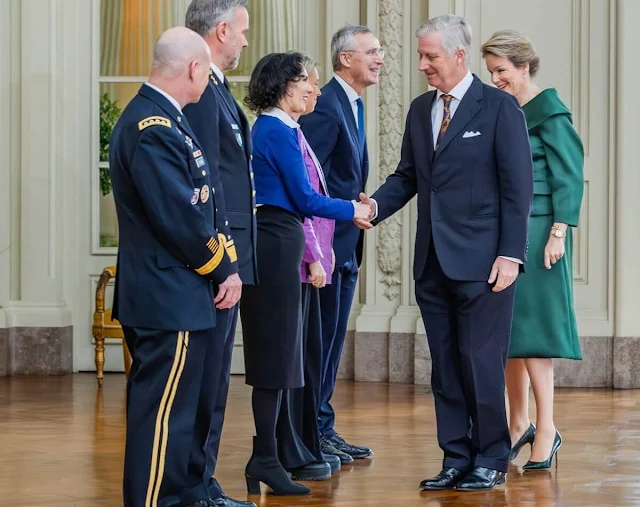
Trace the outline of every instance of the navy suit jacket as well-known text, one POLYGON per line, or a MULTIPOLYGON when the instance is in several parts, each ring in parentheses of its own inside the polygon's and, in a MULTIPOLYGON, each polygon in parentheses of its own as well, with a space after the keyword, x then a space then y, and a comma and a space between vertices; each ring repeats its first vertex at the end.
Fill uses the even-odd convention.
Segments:
POLYGON ((216 197, 211 187, 210 171, 198 141, 184 116, 162 95, 144 84, 137 94, 125 108, 115 127, 110 141, 109 164, 119 226, 119 243, 113 314, 124 326, 177 331, 190 331, 210 328, 215 325, 214 284, 218 284, 237 271, 234 248, 227 244, 225 235, 216 230, 216 197))
POLYGON ((210 71, 209 83, 199 102, 185 107, 184 111, 194 132, 202 144, 204 152, 211 170, 218 196, 218 188, 225 194, 218 202, 218 208, 224 212, 225 233, 231 236, 238 254, 238 268, 243 284, 254 285, 257 281, 256 247, 255 198, 253 177, 251 165, 252 151, 250 128, 248 120, 225 85, 210 71))
POLYGON ((465 281, 487 281, 496 256, 507 256, 526 261, 528 246, 528 223, 533 191, 533 164, 524 114, 514 97, 498 89, 485 85, 475 75, 473 83, 461 101, 447 129, 438 152, 434 154, 431 112, 436 90, 428 92, 414 99, 408 114, 398 168, 372 196, 379 203, 375 225, 400 209, 417 193, 418 197, 417 226, 414 266, 414 278, 419 279, 423 273, 431 238, 444 273, 449 279, 465 281), (470 136, 478 131, 480 135, 470 136))
MULTIPOLYGON (((348 200, 359 200, 359 193, 364 192, 369 170, 368 154, 366 140, 363 147, 360 143, 357 125, 351 105, 344 90, 335 78, 322 87, 322 94, 318 99, 314 112, 301 117, 299 121, 305 136, 317 157, 324 171, 330 197, 348 200)), ((336 259, 336 266, 342 265, 351 259, 355 250, 358 264, 362 261, 363 233, 353 222, 340 221, 336 223, 333 246, 336 259)))

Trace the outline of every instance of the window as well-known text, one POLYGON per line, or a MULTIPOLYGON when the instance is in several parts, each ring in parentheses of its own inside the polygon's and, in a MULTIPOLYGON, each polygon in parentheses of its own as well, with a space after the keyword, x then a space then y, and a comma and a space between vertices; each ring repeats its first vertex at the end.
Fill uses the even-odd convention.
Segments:
MULTIPOLYGON (((99 26, 99 35, 96 39, 96 63, 94 74, 98 84, 95 93, 95 110, 99 112, 94 123, 94 167, 96 171, 92 208, 93 253, 114 255, 117 251, 118 239, 118 225, 108 168, 109 138, 121 112, 147 78, 151 66, 153 45, 162 32, 171 27, 184 24, 184 16, 189 0, 94 0, 95 12, 95 26, 99 26)), ((250 28, 248 35, 249 46, 244 50, 238 68, 227 74, 233 93, 241 107, 252 69, 262 56, 269 53, 299 49, 303 47, 301 36, 302 16, 305 6, 301 0, 251 0, 249 4, 250 28)), ((255 118, 245 109, 250 122, 255 118)))

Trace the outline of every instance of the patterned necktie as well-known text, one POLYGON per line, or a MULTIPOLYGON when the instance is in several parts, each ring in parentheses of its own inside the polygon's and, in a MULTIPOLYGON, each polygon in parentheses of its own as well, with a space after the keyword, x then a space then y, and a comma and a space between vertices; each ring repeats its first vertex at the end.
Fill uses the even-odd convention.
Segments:
POLYGON ((452 96, 447 94, 443 94, 442 97, 444 104, 444 108, 443 117, 435 148, 435 151, 438 151, 442 139, 451 121, 450 108, 451 99, 453 98, 452 96))

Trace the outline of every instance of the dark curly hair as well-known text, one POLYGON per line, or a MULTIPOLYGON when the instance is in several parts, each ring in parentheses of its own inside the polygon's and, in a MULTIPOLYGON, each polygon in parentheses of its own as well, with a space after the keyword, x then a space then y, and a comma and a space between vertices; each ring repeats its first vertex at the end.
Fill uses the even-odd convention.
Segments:
POLYGON ((251 75, 248 87, 248 93, 243 102, 257 114, 277 106, 286 93, 289 83, 301 80, 305 74, 304 55, 298 52, 290 52, 286 53, 272 53, 265 56, 257 63, 251 75))

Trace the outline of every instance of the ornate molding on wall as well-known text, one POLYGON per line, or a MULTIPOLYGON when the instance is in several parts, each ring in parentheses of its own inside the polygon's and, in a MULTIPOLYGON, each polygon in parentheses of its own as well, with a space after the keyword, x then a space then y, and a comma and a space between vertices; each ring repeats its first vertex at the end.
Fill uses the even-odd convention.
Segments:
MULTIPOLYGON (((380 97, 379 106, 379 181, 383 182, 389 174, 394 172, 399 161, 404 127, 403 112, 403 54, 404 4, 403 0, 379 0, 379 34, 381 44, 385 51, 385 58, 380 77, 379 90, 380 97)), ((399 212, 380 224, 378 228, 377 255, 378 264, 383 273, 381 281, 386 287, 384 294, 391 302, 399 296, 401 283, 402 226, 399 212)))

